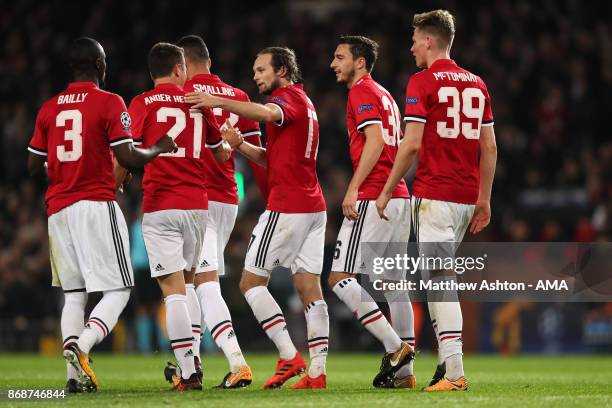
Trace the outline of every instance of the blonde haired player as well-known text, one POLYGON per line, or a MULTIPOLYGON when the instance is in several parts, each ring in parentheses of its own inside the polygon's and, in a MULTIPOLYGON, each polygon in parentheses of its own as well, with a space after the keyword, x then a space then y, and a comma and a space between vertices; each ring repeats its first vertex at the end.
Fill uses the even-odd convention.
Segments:
MULTIPOLYGON (((424 69, 410 78, 406 92, 405 135, 389 178, 376 203, 380 217, 386 218, 385 211, 394 188, 411 166, 418 154, 418 166, 414 181, 412 202, 413 222, 419 244, 419 251, 433 256, 440 255, 440 251, 453 254, 469 226, 471 233, 478 233, 489 224, 491 212, 490 207, 491 192, 496 162, 496 147, 490 98, 487 88, 482 79, 457 65, 450 57, 450 50, 455 32, 455 19, 447 10, 437 10, 415 15, 413 21, 414 29, 412 51, 417 66, 424 69), (436 243, 427 245, 420 243, 436 243)), ((464 374, 462 355, 462 312, 455 294, 451 294, 454 300, 444 302, 428 301, 429 311, 438 341, 439 365, 427 391, 467 390, 468 384, 464 374)), ((432 278, 452 278, 452 271, 429 271, 432 278)))

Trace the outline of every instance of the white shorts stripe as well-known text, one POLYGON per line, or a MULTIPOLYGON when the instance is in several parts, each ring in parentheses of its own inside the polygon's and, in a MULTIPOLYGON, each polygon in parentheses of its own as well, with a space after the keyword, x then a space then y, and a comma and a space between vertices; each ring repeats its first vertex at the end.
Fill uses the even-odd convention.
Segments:
POLYGON ((111 224, 112 237, 117 259, 123 282, 126 287, 132 286, 132 283, 129 277, 127 262, 125 258, 123 243, 117 226, 116 215, 113 203, 108 201, 109 216, 111 224))
POLYGON ((348 254, 345 261, 345 271, 352 271, 355 263, 357 252, 358 247, 360 243, 361 232, 363 228, 363 225, 368 207, 369 201, 363 201, 359 203, 358 209, 359 217, 357 222, 353 225, 349 242, 348 247, 348 254))
POLYGON ((256 261, 256 266, 262 268, 264 267, 269 246, 275 229, 278 221, 279 216, 279 212, 272 212, 264 231, 264 235, 258 249, 256 261))

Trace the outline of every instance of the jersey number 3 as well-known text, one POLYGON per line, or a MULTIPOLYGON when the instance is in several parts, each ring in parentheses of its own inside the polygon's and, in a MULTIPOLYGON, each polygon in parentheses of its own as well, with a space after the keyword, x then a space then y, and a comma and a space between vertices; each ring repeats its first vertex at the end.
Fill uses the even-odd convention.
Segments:
POLYGON ((79 160, 82 155, 82 115, 80 111, 75 109, 61 111, 56 117, 56 127, 60 128, 65 127, 67 121, 72 121, 72 128, 64 130, 64 141, 72 141, 72 149, 68 151, 64 145, 58 145, 56 151, 57 159, 61 162, 71 162, 79 160))
POLYGON ((438 92, 438 99, 440 103, 449 103, 447 110, 447 117, 453 121, 452 127, 447 127, 447 121, 437 121, 437 132, 440 137, 453 139, 457 138, 460 132, 466 139, 479 139, 480 135, 480 131, 484 109, 484 102, 485 98, 481 90, 477 88, 466 88, 460 93, 456 87, 441 87, 438 92), (470 119, 477 119, 478 123, 475 128, 471 122, 460 122, 460 111, 466 117, 470 119), (473 106, 476 99, 477 105, 473 106))

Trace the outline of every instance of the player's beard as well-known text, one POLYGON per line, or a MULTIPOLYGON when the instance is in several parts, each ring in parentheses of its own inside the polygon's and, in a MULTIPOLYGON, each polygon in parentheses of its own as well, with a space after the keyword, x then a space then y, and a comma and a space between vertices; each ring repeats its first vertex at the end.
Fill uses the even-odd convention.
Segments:
POLYGON ((261 91, 261 94, 265 95, 269 95, 281 86, 279 77, 278 79, 277 77, 270 85, 269 87, 265 88, 261 91))
POLYGON ((353 70, 347 73, 345 78, 343 81, 341 77, 341 81, 346 83, 347 84, 352 84, 355 76, 355 71, 353 68, 353 70))

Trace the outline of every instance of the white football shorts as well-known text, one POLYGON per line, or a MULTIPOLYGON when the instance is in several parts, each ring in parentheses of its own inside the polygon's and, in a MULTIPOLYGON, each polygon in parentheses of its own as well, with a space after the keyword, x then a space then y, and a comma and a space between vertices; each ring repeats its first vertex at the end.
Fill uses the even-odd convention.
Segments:
POLYGON ((133 286, 134 280, 130 257, 129 238, 128 229, 122 212, 116 201, 104 202, 82 200, 69 206, 50 216, 48 220, 48 230, 50 246, 50 258, 52 270, 52 285, 61 287, 66 292, 93 292, 113 290, 133 286))
POLYGON ((273 269, 280 266, 290 268, 293 274, 299 272, 307 272, 315 274, 321 274, 323 265, 323 258, 325 237, 326 215, 325 211, 313 213, 282 213, 266 210, 260 217, 258 223, 255 227, 248 246, 245 262, 245 270, 264 277, 268 277, 273 269))
POLYGON ((335 272, 360 273, 367 273, 367 268, 362 258, 362 243, 377 243, 377 252, 380 250, 382 255, 387 251, 378 244, 387 243, 405 243, 406 249, 410 235, 410 201, 406 198, 394 198, 389 201, 385 213, 390 221, 381 219, 378 214, 374 200, 357 200, 357 207, 359 217, 356 221, 352 221, 345 217, 338 234, 331 271, 335 272))
POLYGON ((190 270, 198 266, 207 223, 207 210, 173 210, 164 210, 143 214, 142 231, 149 260, 151 272, 153 278, 185 270, 190 270))
POLYGON ((195 273, 217 271, 218 276, 223 276, 225 272, 224 250, 228 242, 236 220, 238 209, 238 205, 213 201, 209 201, 208 206, 208 220, 200 261, 195 273))
POLYGON ((413 224, 417 241, 419 244, 419 252, 427 256, 432 256, 453 257, 461 242, 471 221, 475 209, 475 205, 457 203, 435 200, 424 198, 412 197, 412 210, 413 224), (436 243, 435 245, 427 244, 428 243, 436 243))

